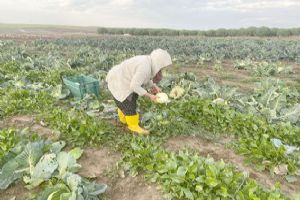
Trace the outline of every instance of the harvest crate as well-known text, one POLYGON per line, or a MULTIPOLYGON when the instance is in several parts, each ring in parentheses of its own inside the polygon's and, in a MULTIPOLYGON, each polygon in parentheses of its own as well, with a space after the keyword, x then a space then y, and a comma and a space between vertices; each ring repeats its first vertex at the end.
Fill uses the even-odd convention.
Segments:
POLYGON ((63 80, 64 83, 71 92, 73 96, 83 98, 85 94, 94 94, 97 96, 99 96, 100 91, 99 87, 100 89, 99 81, 89 76, 82 75, 78 75, 76 76, 68 77, 64 77, 63 80))

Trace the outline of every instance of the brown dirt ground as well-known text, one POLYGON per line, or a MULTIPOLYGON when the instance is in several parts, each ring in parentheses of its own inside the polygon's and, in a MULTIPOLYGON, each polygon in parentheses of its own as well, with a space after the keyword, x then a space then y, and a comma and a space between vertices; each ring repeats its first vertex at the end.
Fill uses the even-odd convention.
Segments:
POLYGON ((7 189, 3 191, 1 189, 0 192, 0 199, 3 200, 13 200, 14 197, 15 199, 16 200, 24 200, 28 197, 30 196, 30 191, 25 188, 23 183, 19 182, 11 186, 7 189))
POLYGON ((120 159, 121 155, 117 153, 112 151, 108 148, 104 147, 100 149, 94 147, 85 149, 83 154, 79 161, 82 166, 82 168, 79 173, 81 175, 87 177, 96 178, 97 182, 107 183, 108 187, 105 197, 111 200, 158 200, 162 199, 162 194, 158 191, 154 185, 146 183, 146 182, 141 175, 136 177, 114 178, 110 178, 105 175, 105 173, 112 169, 120 159))
POLYGON ((164 200, 163 195, 158 188, 154 184, 150 184, 145 181, 142 175, 137 175, 139 176, 133 177, 128 176, 124 178, 120 178, 112 180, 111 179, 103 182, 109 183, 108 184, 108 188, 109 187, 106 193, 106 197, 111 200, 164 200))
POLYGON ((36 133, 42 137, 50 139, 56 139, 58 136, 57 132, 54 131, 48 128, 41 125, 41 123, 37 122, 34 116, 26 115, 21 115, 17 116, 13 116, 15 117, 8 118, 2 121, 0 121, 0 128, 8 127, 20 129, 29 128, 31 131, 36 133))
POLYGON ((260 172, 256 170, 252 167, 244 164, 244 158, 241 156, 236 154, 233 150, 229 149, 224 146, 225 141, 221 141, 221 143, 217 143, 196 137, 192 136, 178 136, 171 138, 165 143, 165 147, 170 150, 174 151, 178 151, 186 147, 193 149, 199 152, 199 154, 205 157, 209 155, 216 160, 223 160, 234 165, 237 169, 241 171, 248 172, 251 178, 255 179, 259 184, 267 188, 272 188, 276 182, 280 182, 282 191, 286 194, 290 196, 296 195, 300 190, 300 180, 294 183, 290 183, 286 182, 283 178, 279 177, 271 177, 268 172, 260 172))
POLYGON ((82 166, 81 171, 80 169, 79 174, 85 177, 95 178, 96 177, 103 176, 103 174, 107 171, 105 170, 110 170, 116 163, 118 161, 121 159, 121 155, 113 151, 112 151, 108 148, 104 147, 100 148, 93 147, 89 147, 85 149, 84 148, 84 152, 82 156, 78 161, 82 166))

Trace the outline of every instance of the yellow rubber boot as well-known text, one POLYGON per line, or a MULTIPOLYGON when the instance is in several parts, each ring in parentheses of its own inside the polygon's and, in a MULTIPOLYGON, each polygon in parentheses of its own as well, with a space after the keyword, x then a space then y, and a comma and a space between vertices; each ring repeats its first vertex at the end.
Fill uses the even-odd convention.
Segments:
POLYGON ((118 108, 117 112, 118 110, 118 113, 119 119, 121 123, 126 124, 126 118, 123 112, 118 108))
POLYGON ((149 133, 149 131, 144 129, 139 126, 139 116, 137 113, 136 115, 130 116, 126 116, 126 121, 128 125, 128 129, 132 131, 141 135, 148 135, 149 133))

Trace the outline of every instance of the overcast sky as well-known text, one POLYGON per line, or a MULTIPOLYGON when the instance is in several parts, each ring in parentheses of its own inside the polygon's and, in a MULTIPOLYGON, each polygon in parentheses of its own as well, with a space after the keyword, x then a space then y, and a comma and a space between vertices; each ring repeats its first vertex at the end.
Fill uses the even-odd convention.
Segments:
POLYGON ((300 27, 300 0, 171 0, 71 0, 0 0, 0 23, 15 23, 38 24, 52 24, 94 26, 125 27, 157 27, 187 29, 204 29, 227 28, 234 28, 254 26, 287 27, 300 27))

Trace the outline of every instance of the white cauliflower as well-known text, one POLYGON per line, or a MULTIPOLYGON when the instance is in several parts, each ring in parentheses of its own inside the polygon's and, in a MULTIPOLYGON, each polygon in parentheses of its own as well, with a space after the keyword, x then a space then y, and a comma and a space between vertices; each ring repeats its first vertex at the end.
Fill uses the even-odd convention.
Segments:
POLYGON ((227 105, 227 101, 225 101, 225 100, 221 98, 218 98, 214 100, 213 99, 212 103, 220 105, 220 104, 224 104, 227 105))
POLYGON ((157 99, 157 103, 169 103, 170 101, 167 94, 165 93, 160 93, 156 94, 157 99))
POLYGON ((178 98, 182 97, 185 91, 184 88, 183 88, 179 86, 175 86, 171 91, 170 93, 170 97, 174 99, 178 99, 178 98))
POLYGON ((279 73, 285 70, 284 69, 283 67, 278 67, 277 72, 278 70, 278 74, 279 73))

